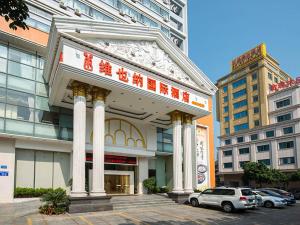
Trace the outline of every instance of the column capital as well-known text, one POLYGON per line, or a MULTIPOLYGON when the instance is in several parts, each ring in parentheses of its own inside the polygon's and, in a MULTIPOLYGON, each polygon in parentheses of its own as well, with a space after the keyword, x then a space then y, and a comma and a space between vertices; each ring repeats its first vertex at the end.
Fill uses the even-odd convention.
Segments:
POLYGON ((92 87, 91 91, 92 97, 93 102, 99 100, 99 101, 103 101, 105 102, 106 97, 107 97, 110 92, 111 91, 103 88, 97 87, 92 87))
POLYGON ((182 116, 183 122, 184 124, 191 125, 192 123, 192 121, 193 115, 186 113, 185 112, 182 116))
POLYGON ((77 81, 73 81, 71 85, 73 93, 73 96, 81 96, 86 97, 87 95, 88 89, 88 85, 84 83, 77 81))
POLYGON ((169 114, 171 118, 171 121, 174 122, 178 121, 182 121, 182 113, 183 112, 176 110, 169 113, 169 114))

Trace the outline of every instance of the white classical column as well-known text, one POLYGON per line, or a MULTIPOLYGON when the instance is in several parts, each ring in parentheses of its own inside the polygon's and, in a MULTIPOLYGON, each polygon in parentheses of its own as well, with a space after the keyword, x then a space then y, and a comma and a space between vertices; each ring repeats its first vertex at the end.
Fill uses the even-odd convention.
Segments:
POLYGON ((92 190, 90 195, 95 196, 105 196, 106 194, 104 188, 104 146, 105 124, 105 99, 107 90, 102 89, 94 87, 92 91, 93 99, 93 169, 92 190))
POLYGON ((83 84, 78 82, 74 82, 72 87, 73 87, 74 104, 73 121, 73 159, 72 166, 73 164, 72 175, 73 173, 72 180, 72 187, 71 196, 76 197, 81 197, 86 196, 85 185, 85 150, 86 116, 86 86, 83 84))
POLYGON ((185 114, 184 117, 183 135, 184 139, 183 141, 184 143, 184 192, 187 193, 192 193, 193 191, 192 172, 192 127, 192 116, 188 114, 185 114))
POLYGON ((172 192, 175 193, 183 193, 182 170, 182 137, 181 133, 182 128, 181 123, 181 112, 175 111, 171 114, 173 126, 173 188, 172 192))
POLYGON ((139 157, 138 160, 138 186, 137 184, 138 194, 141 195, 147 193, 147 191, 144 187, 143 185, 143 181, 148 178, 148 158, 144 157, 139 157))

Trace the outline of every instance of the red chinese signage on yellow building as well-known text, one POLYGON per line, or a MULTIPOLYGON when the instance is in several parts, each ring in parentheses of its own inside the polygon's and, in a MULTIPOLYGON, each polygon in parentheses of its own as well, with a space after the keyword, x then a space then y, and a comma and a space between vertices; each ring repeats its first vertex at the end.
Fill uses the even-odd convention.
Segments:
POLYGON ((232 71, 234 71, 241 68, 246 66, 253 62, 258 60, 258 59, 266 57, 266 45, 264 44, 260 44, 260 45, 248 51, 242 55, 234 59, 231 63, 231 67, 232 71))
POLYGON ((300 77, 295 78, 297 79, 290 79, 286 81, 281 81, 278 83, 272 84, 271 86, 271 90, 272 92, 279 91, 286 88, 298 85, 300 85, 300 77))

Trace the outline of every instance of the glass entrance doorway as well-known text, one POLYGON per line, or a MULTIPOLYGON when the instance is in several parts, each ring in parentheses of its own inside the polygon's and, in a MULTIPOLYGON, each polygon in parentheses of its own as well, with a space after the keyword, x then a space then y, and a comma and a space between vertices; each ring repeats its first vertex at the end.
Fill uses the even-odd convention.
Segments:
POLYGON ((105 190, 107 194, 130 194, 130 175, 117 175, 105 174, 104 179, 105 177, 105 190))

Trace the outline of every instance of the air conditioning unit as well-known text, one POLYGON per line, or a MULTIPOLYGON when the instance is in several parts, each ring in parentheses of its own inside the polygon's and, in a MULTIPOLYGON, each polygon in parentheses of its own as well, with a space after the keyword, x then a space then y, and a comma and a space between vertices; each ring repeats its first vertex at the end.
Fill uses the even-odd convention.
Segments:
POLYGON ((120 8, 119 13, 121 16, 125 16, 125 12, 121 9, 120 8))
POLYGON ((79 9, 75 9, 75 15, 80 16, 81 16, 81 13, 79 9))
POLYGON ((163 3, 167 5, 169 4, 169 0, 163 0, 163 3))
POLYGON ((135 17, 133 16, 132 15, 131 20, 132 22, 136 23, 137 21, 135 17))
POLYGON ((165 22, 169 22, 169 17, 168 16, 164 16, 163 19, 165 22))
POLYGON ((65 9, 66 11, 67 7, 64 0, 61 0, 59 3, 60 8, 65 9))
POLYGON ((134 3, 135 3, 139 0, 130 0, 134 3))

